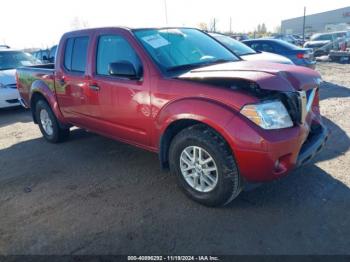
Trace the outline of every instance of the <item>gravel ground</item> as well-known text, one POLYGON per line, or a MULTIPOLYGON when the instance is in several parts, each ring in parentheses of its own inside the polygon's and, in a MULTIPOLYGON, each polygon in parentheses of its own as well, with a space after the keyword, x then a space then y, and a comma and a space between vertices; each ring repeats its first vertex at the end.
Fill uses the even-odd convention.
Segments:
POLYGON ((317 66, 326 81, 321 90, 321 108, 327 125, 332 133, 329 143, 314 163, 294 172, 286 178, 262 186, 252 191, 242 193, 229 207, 217 209, 203 207, 187 199, 176 186, 175 179, 166 172, 160 170, 157 155, 77 129, 73 131, 70 141, 59 145, 53 145, 44 141, 38 129, 31 121, 30 113, 21 109, 0 110, 0 254, 218 254, 350 254, 350 181, 349 177, 350 161, 349 145, 350 123, 350 65, 325 63, 317 66))

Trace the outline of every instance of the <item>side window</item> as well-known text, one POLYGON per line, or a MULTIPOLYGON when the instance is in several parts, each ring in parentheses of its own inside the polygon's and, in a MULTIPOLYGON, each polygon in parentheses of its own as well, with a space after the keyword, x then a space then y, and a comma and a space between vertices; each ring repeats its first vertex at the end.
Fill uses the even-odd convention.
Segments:
POLYGON ((251 44, 251 46, 254 50, 259 51, 261 51, 261 45, 258 43, 255 43, 251 44))
POLYGON ((115 35, 104 35, 99 38, 97 50, 96 67, 96 73, 99 75, 109 75, 109 64, 114 62, 127 61, 133 64, 138 74, 142 75, 142 65, 140 60, 138 56, 131 45, 130 45, 128 41, 121 36, 115 35))
POLYGON ((65 54, 64 64, 65 68, 69 71, 80 72, 85 72, 87 60, 88 38, 89 37, 78 37, 76 38, 72 38, 68 39, 66 43, 65 54))
POLYGON ((262 45, 262 51, 269 52, 274 52, 274 49, 270 44, 264 43, 262 45))
POLYGON ((57 47, 58 46, 55 46, 51 48, 48 52, 49 58, 55 58, 56 57, 57 47))
POLYGON ((71 71, 72 54, 72 51, 74 42, 74 38, 71 38, 66 41, 65 51, 64 66, 67 70, 71 71))

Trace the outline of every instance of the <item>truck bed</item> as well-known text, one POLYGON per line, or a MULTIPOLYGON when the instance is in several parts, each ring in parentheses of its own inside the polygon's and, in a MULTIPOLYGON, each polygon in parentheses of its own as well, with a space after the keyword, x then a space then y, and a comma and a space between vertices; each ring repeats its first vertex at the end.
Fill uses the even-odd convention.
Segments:
POLYGON ((19 91, 21 99, 21 102, 25 107, 30 108, 30 99, 31 89, 38 88, 47 88, 54 92, 54 86, 55 64, 42 64, 44 65, 39 65, 23 67, 17 69, 17 87, 19 91))

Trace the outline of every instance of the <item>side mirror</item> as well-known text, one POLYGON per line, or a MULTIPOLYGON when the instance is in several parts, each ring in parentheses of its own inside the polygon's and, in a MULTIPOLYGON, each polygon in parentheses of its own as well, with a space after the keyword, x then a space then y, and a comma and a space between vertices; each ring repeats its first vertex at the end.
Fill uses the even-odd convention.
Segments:
POLYGON ((133 64, 128 61, 117 61, 119 62, 110 63, 108 73, 109 71, 109 75, 114 76, 126 78, 135 80, 140 79, 140 76, 137 74, 136 69, 133 64))

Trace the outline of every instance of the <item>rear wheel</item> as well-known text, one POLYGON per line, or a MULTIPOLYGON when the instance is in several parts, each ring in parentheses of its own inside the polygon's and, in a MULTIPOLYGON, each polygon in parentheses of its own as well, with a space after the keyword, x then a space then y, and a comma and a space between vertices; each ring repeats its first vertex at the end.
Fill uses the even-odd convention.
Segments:
POLYGON ((69 135, 69 128, 61 128, 56 117, 49 106, 46 101, 42 100, 39 100, 36 104, 35 109, 35 113, 38 124, 41 131, 41 132, 46 140, 52 143, 56 143, 64 141, 69 135))
POLYGON ((200 203, 209 206, 219 206, 227 204, 237 197, 241 191, 241 181, 237 167, 232 153, 228 145, 224 139, 212 129, 204 125, 195 125, 185 129, 175 136, 171 144, 169 153, 170 167, 172 173, 176 175, 178 183, 188 197, 200 203))

